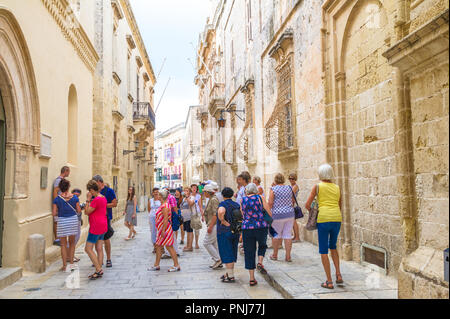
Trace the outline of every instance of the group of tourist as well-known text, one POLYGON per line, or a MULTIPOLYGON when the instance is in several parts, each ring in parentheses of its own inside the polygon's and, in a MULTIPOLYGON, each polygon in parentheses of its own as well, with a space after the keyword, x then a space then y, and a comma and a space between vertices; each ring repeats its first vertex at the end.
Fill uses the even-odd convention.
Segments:
MULTIPOLYGON (((295 173, 288 175, 288 185, 283 174, 276 174, 267 197, 261 183, 261 178, 256 176, 252 180, 250 173, 245 171, 238 176, 236 193, 231 187, 226 187, 220 192, 217 182, 209 181, 202 186, 201 195, 197 184, 175 190, 175 195, 171 195, 167 188, 153 190, 152 197, 148 203, 151 238, 156 256, 154 265, 149 268, 150 271, 161 271, 160 262, 164 255, 173 260, 173 266, 167 271, 176 272, 182 270, 178 260, 179 254, 177 245, 178 231, 180 231, 180 245, 184 243, 186 233, 186 244, 182 252, 191 252, 198 248, 199 231, 204 225, 206 229, 203 245, 213 261, 209 267, 214 270, 225 267, 224 272, 220 279, 224 283, 235 283, 234 266, 237 261, 240 243, 245 262, 245 267, 249 272, 249 286, 258 285, 255 276, 256 269, 263 274, 268 273, 263 264, 266 252, 268 235, 272 237, 273 253, 268 257, 272 260, 278 260, 278 252, 284 241, 285 255, 284 262, 292 263, 292 243, 300 240, 299 226, 295 219, 303 216, 296 216, 297 197, 300 189, 296 182, 298 177, 295 173)), ((336 244, 342 220, 341 213, 341 199, 339 186, 333 183, 333 171, 331 165, 323 164, 318 171, 320 183, 313 187, 305 205, 309 211, 315 199, 318 205, 317 227, 319 242, 319 250, 327 279, 321 286, 330 289, 334 289, 328 255, 329 249, 336 271, 336 283, 343 283, 339 265, 339 256, 336 248, 336 244)))
MULTIPOLYGON (((104 183, 103 178, 99 175, 94 176, 87 184, 87 189, 86 202, 80 205, 80 198, 82 191, 76 187, 70 192, 71 183, 68 179, 70 173, 70 167, 64 166, 61 170, 61 174, 55 180, 53 186, 53 199, 52 214, 54 218, 54 229, 56 238, 55 243, 61 247, 62 266, 60 271, 70 271, 76 269, 75 263, 81 260, 75 256, 75 248, 80 237, 82 222, 82 210, 88 216, 89 222, 89 230, 86 242, 85 249, 96 271, 88 278, 95 279, 103 277, 104 250, 106 254, 106 268, 112 268, 111 253, 111 238, 114 232, 111 226, 111 221, 113 217, 112 208, 117 206, 117 199, 114 190, 110 188, 104 183)), ((133 207, 136 208, 136 201, 134 195, 134 189, 130 188, 127 205, 127 213, 129 205, 128 202, 134 203, 133 207)), ((136 233, 132 227, 133 223, 132 219, 128 219, 128 212, 126 222, 130 229, 130 236, 135 236, 136 233)))
MULTIPOLYGON (((296 213, 297 199, 300 189, 296 182, 297 174, 290 174, 288 185, 283 174, 276 174, 267 196, 262 184, 261 177, 252 177, 247 171, 238 174, 236 191, 229 187, 224 187, 221 192, 217 183, 211 180, 201 186, 196 184, 176 190, 172 195, 168 188, 154 189, 148 203, 149 221, 155 261, 149 271, 160 271, 160 259, 171 258, 174 265, 167 270, 175 273, 182 269, 177 258, 181 256, 178 244, 184 245, 182 252, 187 253, 200 249, 199 243, 200 229, 206 228, 203 245, 213 261, 209 267, 214 270, 225 267, 224 272, 220 279, 223 283, 235 283, 234 267, 240 249, 244 256, 245 267, 249 272, 250 286, 256 286, 255 269, 265 275, 264 258, 266 253, 268 236, 272 237, 273 253, 268 257, 274 261, 278 260, 278 253, 284 242, 285 255, 283 260, 289 263, 293 261, 291 253, 293 241, 299 241, 299 232, 296 213)), ((101 176, 96 175, 87 184, 86 203, 80 204, 81 189, 75 188, 70 191, 71 184, 69 180, 70 168, 65 165, 54 183, 52 213, 54 217, 55 234, 61 247, 62 271, 70 271, 76 268, 75 263, 81 260, 75 256, 75 248, 80 237, 83 210, 89 221, 89 231, 86 242, 85 251, 92 262, 95 272, 88 278, 95 279, 103 277, 104 250, 106 254, 106 268, 112 267, 111 254, 111 238, 114 232, 111 226, 112 208, 117 206, 117 199, 114 191, 105 184, 101 176)), ((328 253, 330 249, 336 271, 336 283, 343 283, 339 265, 339 257, 336 246, 342 220, 341 211, 341 196, 339 186, 333 183, 333 171, 330 165, 326 164, 319 168, 318 173, 320 182, 313 187, 305 205, 309 211, 315 200, 318 206, 317 226, 320 255, 327 279, 321 286, 330 289, 334 289, 328 253)), ((129 187, 124 214, 124 224, 130 230, 125 240, 131 240, 136 237, 137 215, 137 201, 134 187, 129 187)))

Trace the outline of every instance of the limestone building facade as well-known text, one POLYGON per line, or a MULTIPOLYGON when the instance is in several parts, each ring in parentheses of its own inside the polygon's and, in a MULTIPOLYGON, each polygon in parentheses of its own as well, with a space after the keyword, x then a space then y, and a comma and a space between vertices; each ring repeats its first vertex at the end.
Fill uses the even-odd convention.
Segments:
MULTIPOLYGON (((117 219, 123 209, 128 185, 135 185, 139 196, 143 199, 153 184, 153 132, 155 124, 153 109, 153 91, 155 76, 128 0, 45 0, 29 1, 25 6, 23 1, 0 0, 0 193, 5 193, 0 198, 0 232, 0 267, 27 267, 27 239, 32 234, 42 234, 45 238, 47 263, 59 257, 60 248, 53 245, 53 218, 51 212, 52 185, 62 166, 69 165, 71 172, 69 178, 72 186, 84 190, 81 200, 85 200, 86 184, 94 174, 100 174, 118 192, 119 206, 114 212, 117 219)), ((85 240, 88 228, 87 216, 83 216, 84 222, 80 244, 85 240)))
POLYGON ((183 185, 186 186, 199 183, 204 180, 203 177, 203 169, 204 163, 202 153, 203 144, 201 138, 201 134, 202 130, 201 126, 202 108, 201 106, 190 106, 188 112, 185 124, 185 133, 183 139, 182 155, 183 157, 182 164, 183 162, 183 185))
POLYGON ((14 0, 0 0, 0 103, 1 148, 0 171, 0 223, 4 223, 0 230, 0 267, 26 266, 28 236, 36 233, 44 235, 48 253, 53 247, 53 218, 51 212, 52 181, 59 175, 62 166, 67 165, 71 168, 70 180, 73 186, 85 189, 86 181, 92 177, 93 90, 95 69, 99 58, 94 46, 94 29, 93 2, 88 1, 79 6, 75 3, 62 0, 47 0, 23 2, 14 0))
POLYGON ((155 120, 153 95, 156 82, 155 75, 130 5, 129 0, 95 0, 95 47, 100 57, 95 74, 94 105, 94 126, 93 173, 102 175, 105 181, 116 191, 118 198, 118 207, 113 209, 114 219, 121 217, 126 204, 126 198, 129 186, 135 186, 140 210, 145 210, 145 200, 153 186, 154 172, 153 162, 155 120))
MULTIPOLYGON (((382 272, 399 277, 399 298, 448 298, 448 283, 443 280, 443 250, 448 247, 448 56, 448 1, 438 0, 395 1, 369 0, 304 0, 230 1, 220 0, 199 39, 196 83, 199 88, 199 97, 203 152, 205 162, 204 179, 222 180, 223 186, 235 186, 235 176, 244 169, 262 177, 266 190, 272 185, 274 174, 296 172, 299 177, 300 192, 299 199, 303 208, 312 186, 317 182, 317 167, 327 161, 333 166, 343 195, 343 224, 339 240, 339 250, 343 258, 370 264, 382 272)), ((300 221, 303 239, 317 243, 317 234, 304 229, 304 221, 300 221)))

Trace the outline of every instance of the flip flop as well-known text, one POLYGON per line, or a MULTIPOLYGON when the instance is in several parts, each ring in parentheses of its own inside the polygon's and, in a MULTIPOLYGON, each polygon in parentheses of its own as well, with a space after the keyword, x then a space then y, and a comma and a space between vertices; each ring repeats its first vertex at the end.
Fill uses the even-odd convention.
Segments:
POLYGON ((259 283, 255 280, 250 280, 249 284, 251 285, 249 286, 255 286, 259 283))
POLYGON ((343 279, 342 279, 342 275, 340 274, 336 274, 336 283, 338 284, 342 284, 344 283, 343 279), (339 281, 338 277, 339 277, 341 278, 339 281))
POLYGON ((170 268, 169 268, 168 272, 176 272, 181 270, 181 268, 179 267, 172 267, 170 268))
POLYGON ((261 263, 259 263, 257 264, 257 268, 260 272, 260 273, 264 275, 267 274, 267 271, 261 263))
POLYGON ((278 260, 277 257, 276 257, 272 255, 269 256, 270 260, 277 261, 278 260))
POLYGON ((323 288, 330 289, 334 289, 333 282, 329 282, 327 281, 321 284, 322 289, 323 288))

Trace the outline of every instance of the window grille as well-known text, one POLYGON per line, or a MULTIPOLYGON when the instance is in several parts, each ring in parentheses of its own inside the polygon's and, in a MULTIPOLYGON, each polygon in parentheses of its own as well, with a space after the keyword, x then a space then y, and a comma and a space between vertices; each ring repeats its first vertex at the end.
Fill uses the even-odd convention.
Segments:
POLYGON ((277 71, 277 80, 278 94, 275 108, 269 120, 266 125, 264 137, 266 146, 273 151, 280 152, 294 148, 294 128, 292 106, 292 58, 290 57, 286 59, 286 61, 277 71))

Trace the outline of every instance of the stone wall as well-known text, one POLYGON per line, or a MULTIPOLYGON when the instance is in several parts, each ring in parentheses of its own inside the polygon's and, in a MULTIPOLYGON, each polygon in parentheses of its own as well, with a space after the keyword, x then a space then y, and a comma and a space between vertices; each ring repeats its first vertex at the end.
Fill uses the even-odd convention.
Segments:
MULTIPOLYGON (((256 159, 246 162, 238 158, 221 166, 222 184, 235 187, 235 177, 242 169, 262 177, 267 192, 276 173, 298 172, 300 187, 299 201, 303 207, 312 187, 317 181, 317 167, 326 161, 334 167, 337 182, 341 187, 343 199, 343 222, 338 247, 344 259, 361 261, 361 245, 366 244, 384 249, 387 254, 387 274, 399 276, 399 296, 425 298, 448 297, 448 284, 443 281, 442 251, 448 244, 448 1, 434 0, 397 1, 369 0, 341 0, 305 1, 251 1, 253 11, 249 20, 244 1, 238 4, 220 3, 213 20, 215 38, 205 41, 221 48, 218 79, 223 79, 225 87, 225 108, 245 106, 245 94, 239 91, 250 77, 254 82, 254 102, 256 159), (288 155, 266 148, 264 138, 265 130, 278 100, 277 68, 284 54, 288 54, 292 49, 293 95, 295 122, 295 145, 288 155), (248 41, 246 31, 250 20, 254 31, 252 40, 248 41), (292 45, 286 41, 292 29, 292 45), (277 44, 285 51, 277 54, 277 44)), ((223 150, 226 158, 232 158, 233 144, 239 145, 239 140, 244 124, 227 112, 224 116, 227 121, 220 143, 216 142, 215 147, 223 150)), ((216 129, 211 123, 216 120, 211 113, 203 142, 214 142, 208 138, 216 129)), ((306 232, 301 226, 303 239, 317 243, 316 232, 306 232)), ((205 171, 205 179, 218 176, 208 165, 205 171)), ((204 87, 201 102, 208 106, 204 87)))

